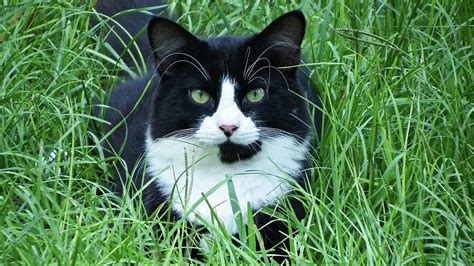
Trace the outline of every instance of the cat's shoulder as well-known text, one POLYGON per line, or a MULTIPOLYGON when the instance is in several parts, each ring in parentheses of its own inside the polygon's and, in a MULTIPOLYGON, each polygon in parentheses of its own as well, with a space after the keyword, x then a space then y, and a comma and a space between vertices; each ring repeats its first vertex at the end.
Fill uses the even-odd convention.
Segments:
POLYGON ((157 78, 150 74, 138 79, 133 79, 122 81, 114 86, 114 87, 101 103, 97 104, 97 108, 94 112, 98 116, 102 116, 108 123, 112 125, 130 116, 137 117, 138 114, 147 113, 146 109, 151 106, 151 94, 153 93, 153 89, 157 87, 157 78))

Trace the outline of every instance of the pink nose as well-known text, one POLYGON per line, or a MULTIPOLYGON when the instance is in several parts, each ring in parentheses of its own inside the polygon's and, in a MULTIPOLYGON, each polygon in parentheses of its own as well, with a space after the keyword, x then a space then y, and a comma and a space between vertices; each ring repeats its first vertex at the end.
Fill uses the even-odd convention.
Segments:
POLYGON ((228 137, 230 137, 239 127, 236 125, 222 125, 218 127, 224 132, 224 134, 228 137))

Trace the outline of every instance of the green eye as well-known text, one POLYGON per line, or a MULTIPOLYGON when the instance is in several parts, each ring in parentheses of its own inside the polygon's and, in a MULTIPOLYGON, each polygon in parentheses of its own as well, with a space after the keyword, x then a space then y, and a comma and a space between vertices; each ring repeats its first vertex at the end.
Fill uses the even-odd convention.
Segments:
POLYGON ((265 90, 261 88, 260 88, 249 91, 246 95, 246 98, 249 102, 256 103, 260 101, 264 98, 265 94, 265 90))
POLYGON ((193 101, 200 104, 206 104, 210 99, 210 95, 206 91, 199 89, 194 89, 190 91, 190 95, 193 101))

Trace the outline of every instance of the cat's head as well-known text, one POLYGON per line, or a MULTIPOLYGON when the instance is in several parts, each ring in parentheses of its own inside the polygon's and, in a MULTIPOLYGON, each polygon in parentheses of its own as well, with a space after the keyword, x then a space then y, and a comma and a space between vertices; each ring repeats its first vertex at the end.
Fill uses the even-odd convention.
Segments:
POLYGON ((151 117, 151 134, 153 139, 168 137, 184 137, 192 139, 204 146, 219 147, 221 161, 229 163, 250 158, 260 151, 262 140, 279 136, 293 137, 296 143, 302 143, 310 137, 310 119, 306 104, 305 91, 298 82, 297 66, 300 62, 300 47, 305 33, 305 19, 300 11, 292 11, 276 19, 261 32, 247 37, 223 36, 201 40, 174 22, 164 18, 156 18, 151 21, 148 27, 150 43, 154 51, 156 65, 160 80, 155 96, 153 110, 151 117))

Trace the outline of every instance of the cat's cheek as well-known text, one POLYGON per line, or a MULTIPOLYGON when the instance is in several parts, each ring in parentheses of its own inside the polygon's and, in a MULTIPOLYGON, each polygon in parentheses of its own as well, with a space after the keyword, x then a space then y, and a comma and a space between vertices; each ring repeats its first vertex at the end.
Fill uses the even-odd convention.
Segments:
POLYGON ((249 145, 256 142, 258 139, 259 141, 259 136, 258 132, 254 132, 256 133, 245 133, 240 136, 236 135, 237 136, 232 136, 230 139, 231 142, 236 144, 243 145, 249 145))
POLYGON ((254 122, 248 117, 245 117, 245 118, 241 120, 241 125, 237 131, 230 137, 230 141, 237 144, 244 145, 249 145, 253 143, 258 140, 259 140, 260 136, 260 131, 256 126, 254 122))

